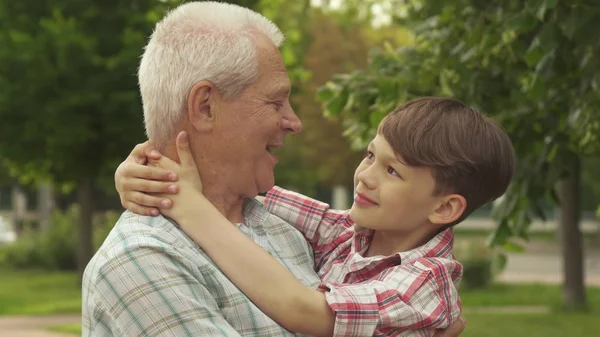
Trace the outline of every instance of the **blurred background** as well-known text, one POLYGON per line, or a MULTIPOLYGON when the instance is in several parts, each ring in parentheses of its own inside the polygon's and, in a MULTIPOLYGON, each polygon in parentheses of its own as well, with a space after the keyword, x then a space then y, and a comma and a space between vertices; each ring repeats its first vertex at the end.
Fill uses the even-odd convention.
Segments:
MULTIPOLYGON (((250 0, 229 2, 255 9, 276 22, 288 38, 281 50, 293 83, 292 104, 304 124, 304 132, 289 139, 280 155, 276 183, 331 203, 336 208, 349 208, 352 198, 352 175, 381 118, 399 104, 422 95, 454 96, 499 120, 511 136, 519 158, 518 172, 505 197, 481 209, 456 228, 456 255, 466 268, 460 291, 469 325, 463 336, 598 336, 600 301, 600 96, 600 0, 250 0)), ((69 0, 0 0, 0 336, 72 336, 80 333, 80 274, 123 210, 114 188, 113 173, 135 144, 145 141, 136 75, 140 55, 154 25, 167 10, 185 1, 155 0, 89 1, 69 0)))

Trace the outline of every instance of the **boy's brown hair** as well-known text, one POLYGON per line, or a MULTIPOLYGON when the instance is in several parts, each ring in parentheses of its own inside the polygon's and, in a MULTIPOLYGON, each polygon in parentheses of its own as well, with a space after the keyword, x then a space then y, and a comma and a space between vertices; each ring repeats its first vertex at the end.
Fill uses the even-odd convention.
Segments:
POLYGON ((466 209, 459 219, 446 227, 452 226, 462 221, 476 209, 504 194, 512 178, 515 167, 515 154, 509 136, 498 123, 472 108, 455 99, 435 97, 425 97, 412 100, 397 108, 383 119, 377 132, 384 136, 405 165, 431 168, 436 182, 435 195, 453 193, 462 195, 467 201, 466 209))

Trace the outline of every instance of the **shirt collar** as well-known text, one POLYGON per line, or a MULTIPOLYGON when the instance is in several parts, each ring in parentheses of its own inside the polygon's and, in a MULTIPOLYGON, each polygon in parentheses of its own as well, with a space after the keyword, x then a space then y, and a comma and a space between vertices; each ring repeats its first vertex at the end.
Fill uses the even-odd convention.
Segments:
MULTIPOLYGON (((379 256, 374 260, 398 260, 402 263, 408 263, 416 260, 420 258, 434 257, 443 258, 450 258, 452 255, 454 237, 452 228, 449 228, 437 234, 433 238, 423 245, 411 250, 403 252, 399 252, 390 256, 383 257, 379 256)), ((374 231, 356 225, 354 226, 355 236, 352 246, 352 251, 356 253, 363 253, 367 248, 374 231)))
POLYGON ((243 215, 246 226, 251 227, 263 227, 268 219, 269 214, 265 208, 263 207, 262 203, 253 198, 245 198, 243 205, 243 215))

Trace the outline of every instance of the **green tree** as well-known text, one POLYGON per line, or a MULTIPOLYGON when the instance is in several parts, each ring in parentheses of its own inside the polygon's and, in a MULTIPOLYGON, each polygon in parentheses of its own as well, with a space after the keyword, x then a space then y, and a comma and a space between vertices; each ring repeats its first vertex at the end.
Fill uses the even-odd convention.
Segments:
MULTIPOLYGON (((304 126, 304 130, 298 135, 288 138, 287 144, 281 155, 281 160, 276 173, 278 183, 317 197, 324 197, 333 186, 340 185, 351 186, 354 170, 363 154, 350 149, 348 140, 342 136, 343 127, 339 121, 326 119, 322 114, 320 104, 315 98, 316 89, 325 83, 333 74, 367 66, 367 50, 388 38, 400 44, 411 43, 411 33, 400 27, 386 27, 379 29, 371 27, 367 19, 359 15, 356 4, 349 2, 340 9, 332 10, 321 7, 307 7, 309 2, 297 2, 294 7, 286 7, 286 11, 272 10, 268 12, 276 13, 275 21, 280 22, 285 34, 289 37, 282 50, 294 85, 291 101, 304 126)), ((271 7, 279 2, 269 2, 271 7)))
POLYGON ((526 238, 531 221, 537 217, 545 219, 543 205, 549 202, 560 204, 559 224, 564 264, 564 300, 567 307, 581 307, 586 305, 583 277, 583 253, 579 226, 580 208, 580 162, 582 157, 597 153, 600 133, 600 96, 596 93, 600 80, 600 60, 596 57, 600 51, 600 6, 592 0, 493 0, 489 1, 467 0, 445 1, 439 0, 391 1, 398 10, 394 23, 410 26, 414 31, 416 39, 413 47, 396 49, 390 46, 372 51, 368 70, 336 76, 320 89, 319 96, 329 117, 342 117, 348 135, 356 147, 362 147, 372 137, 381 118, 399 104, 417 96, 430 95, 453 96, 469 103, 499 120, 510 134, 519 158, 518 170, 504 200, 493 216, 499 221, 489 243, 509 250, 520 249, 513 241, 514 237, 526 238))
MULTIPOLYGON (((136 74, 139 58, 156 22, 162 18, 167 10, 178 5, 183 1, 167 0, 136 0, 124 1, 26 0, 26 1, 0 1, 0 113, 0 158, 11 174, 26 183, 52 182, 64 191, 76 190, 77 200, 81 207, 81 218, 78 229, 79 235, 78 268, 81 275, 93 253, 91 220, 94 209, 94 191, 100 188, 113 192, 112 177, 115 169, 135 144, 144 140, 141 103, 139 97, 136 74)), ((261 0, 226 1, 250 8, 260 8, 261 0)))
POLYGON ((303 91, 294 98, 298 103, 298 111, 306 128, 298 137, 303 146, 303 164, 307 170, 314 172, 315 178, 323 187, 331 188, 336 185, 351 186, 355 168, 363 157, 364 153, 351 150, 348 140, 343 137, 343 124, 338 120, 327 119, 323 116, 319 102, 315 99, 314 95, 318 87, 324 84, 336 73, 366 68, 367 64, 368 50, 374 46, 381 45, 381 38, 392 34, 398 44, 410 44, 410 36, 404 31, 404 39, 398 38, 403 36, 403 29, 395 27, 374 30, 367 21, 363 20, 356 14, 351 15, 346 12, 330 12, 314 9, 305 33, 311 40, 305 52, 304 66, 312 75, 303 87, 303 91))
POLYGON ((2 1, 0 5, 0 83, 0 156, 12 170, 14 176, 29 177, 33 180, 50 180, 57 184, 75 186, 82 212, 78 228, 79 234, 78 268, 81 275, 93 253, 91 220, 94 207, 94 190, 101 175, 111 176, 116 166, 134 145, 144 139, 141 106, 137 88, 136 72, 139 56, 155 22, 162 17, 169 1, 148 0, 83 2, 68 0, 29 1, 2 1))

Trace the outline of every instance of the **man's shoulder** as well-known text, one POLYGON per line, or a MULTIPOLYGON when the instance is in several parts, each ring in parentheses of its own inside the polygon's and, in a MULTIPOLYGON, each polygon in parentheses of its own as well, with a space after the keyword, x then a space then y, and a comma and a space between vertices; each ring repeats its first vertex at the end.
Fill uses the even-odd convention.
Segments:
POLYGON ((178 227, 176 223, 161 215, 155 217, 139 215, 126 210, 121 216, 110 233, 107 237, 100 250, 110 250, 121 247, 166 245, 171 246, 191 246, 191 242, 178 227))
POLYGON ((162 216, 152 217, 139 215, 126 211, 121 216, 103 243, 92 258, 86 269, 87 276, 93 278, 110 266, 117 264, 126 259, 130 260, 139 257, 146 259, 152 256, 158 257, 163 256, 173 259, 178 257, 184 259, 199 253, 199 249, 192 242, 173 222, 162 216))

